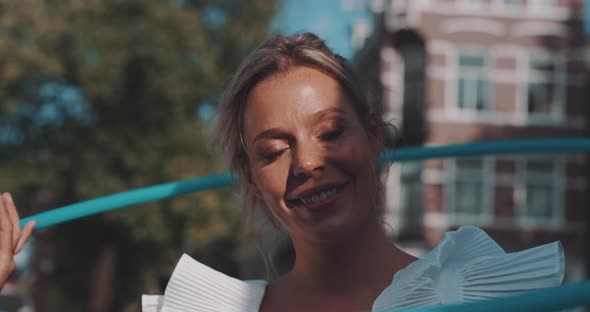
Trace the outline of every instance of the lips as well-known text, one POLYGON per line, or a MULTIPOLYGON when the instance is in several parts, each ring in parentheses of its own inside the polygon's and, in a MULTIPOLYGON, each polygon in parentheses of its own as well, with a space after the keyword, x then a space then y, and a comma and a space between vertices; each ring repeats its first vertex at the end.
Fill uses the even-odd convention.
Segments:
POLYGON ((298 195, 294 196, 286 200, 290 203, 296 206, 313 207, 327 203, 332 201, 336 196, 339 193, 343 190, 345 184, 341 184, 339 185, 328 185, 320 187, 313 188, 300 193, 298 195))

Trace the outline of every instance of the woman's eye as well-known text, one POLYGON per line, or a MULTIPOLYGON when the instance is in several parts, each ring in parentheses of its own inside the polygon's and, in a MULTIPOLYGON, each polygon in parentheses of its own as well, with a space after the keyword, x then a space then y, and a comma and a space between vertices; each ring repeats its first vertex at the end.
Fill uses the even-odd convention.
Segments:
POLYGON ((342 134, 343 130, 342 128, 338 128, 324 133, 320 135, 320 139, 328 141, 334 140, 336 139, 342 134))
POLYGON ((284 151, 284 149, 280 150, 279 150, 271 152, 267 152, 260 155, 259 157, 262 161, 267 162, 271 162, 278 158, 284 151))

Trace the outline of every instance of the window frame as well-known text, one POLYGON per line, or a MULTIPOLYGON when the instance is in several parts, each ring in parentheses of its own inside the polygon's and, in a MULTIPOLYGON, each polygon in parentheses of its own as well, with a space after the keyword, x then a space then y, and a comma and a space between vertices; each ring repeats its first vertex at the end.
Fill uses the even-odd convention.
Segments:
POLYGON ((553 120, 563 121, 565 108, 567 85, 567 75, 565 65, 565 60, 562 54, 545 51, 534 51, 527 57, 526 64, 526 78, 522 83, 522 104, 523 114, 527 116, 527 120, 532 123, 540 123, 553 120), (538 84, 546 83, 550 81, 552 88, 552 98, 548 104, 554 106, 550 113, 534 112, 529 112, 530 85, 535 83, 538 84), (548 73, 540 69, 533 68, 534 62, 548 62, 552 65, 554 69, 552 73, 548 73))
POLYGON ((531 156, 529 157, 521 157, 517 159, 515 163, 516 167, 516 179, 514 196, 515 210, 515 215, 522 226, 529 227, 549 226, 552 227, 559 226, 563 223, 564 219, 563 213, 564 209, 565 190, 564 186, 565 180, 565 159, 562 157, 552 158, 531 156), (551 206, 552 212, 552 216, 533 216, 527 213, 527 197, 528 179, 527 164, 533 161, 545 161, 553 164, 553 171, 551 174, 551 181, 546 185, 551 187, 552 194, 551 198, 552 202, 551 206))
POLYGON ((457 179, 457 158, 450 159, 446 161, 446 185, 445 189, 446 203, 446 212, 449 217, 455 223, 468 223, 487 224, 492 223, 494 216, 493 212, 495 176, 494 172, 495 164, 494 157, 486 156, 484 157, 460 157, 464 159, 481 159, 482 163, 481 174, 481 192, 482 196, 479 200, 482 208, 480 214, 468 214, 456 212, 456 199, 457 195, 455 187, 457 179))
POLYGON ((475 49, 463 48, 458 50, 455 59, 456 72, 455 83, 455 99, 454 108, 461 113, 474 114, 493 114, 494 110, 492 96, 493 98, 494 81, 493 83, 491 72, 491 67, 495 65, 493 58, 486 52, 482 49, 475 49), (460 91, 460 84, 463 79, 471 82, 471 84, 475 83, 476 88, 466 88, 466 90, 470 90, 475 89, 475 101, 463 107, 460 106, 462 95, 460 91), (479 69, 467 69, 467 73, 460 63, 461 57, 481 57, 483 61, 483 66, 479 69), (479 88, 479 81, 483 80, 486 84, 486 87, 483 99, 484 103, 484 109, 477 109, 477 103, 479 88), (475 71, 480 71, 476 73, 475 71))

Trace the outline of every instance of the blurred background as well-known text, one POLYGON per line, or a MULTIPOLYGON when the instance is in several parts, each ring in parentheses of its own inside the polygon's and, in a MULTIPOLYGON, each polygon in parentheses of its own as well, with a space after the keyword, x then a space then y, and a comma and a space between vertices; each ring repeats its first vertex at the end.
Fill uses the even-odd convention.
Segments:
MULTIPOLYGON (((227 171, 210 139, 218 97, 243 58, 264 39, 274 33, 315 32, 336 51, 350 60, 377 111, 400 128, 399 147, 436 145, 507 139, 590 137, 590 106, 586 102, 590 53, 587 47, 589 6, 581 0, 99 0, 34 1, 0 0, 0 191, 12 192, 22 217, 99 196, 165 182, 227 171)), ((225 189, 179 197, 73 221, 37 232, 17 260, 17 270, 0 295, 0 311, 140 311, 140 295, 162 293, 176 262, 183 252, 214 268, 237 278, 267 278, 262 253, 273 259, 279 273, 288 270, 294 253, 283 235, 268 233, 258 238, 245 235, 236 189, 225 189)), ((566 252, 566 282, 586 279, 590 273, 590 168, 587 154, 553 154, 444 159, 394 164, 389 170, 384 194, 390 235, 401 246, 419 257, 430 250, 446 231, 465 225, 481 226, 509 252, 561 239, 566 252)))

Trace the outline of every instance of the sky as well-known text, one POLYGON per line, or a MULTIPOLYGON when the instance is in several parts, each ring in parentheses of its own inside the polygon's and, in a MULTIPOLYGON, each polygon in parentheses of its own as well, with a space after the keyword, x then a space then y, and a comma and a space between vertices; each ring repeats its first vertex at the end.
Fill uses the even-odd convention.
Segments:
POLYGON ((351 43, 351 26, 354 21, 365 20, 370 22, 371 16, 366 6, 368 0, 281 0, 281 5, 278 15, 274 21, 273 30, 285 34, 291 34, 297 32, 304 32, 309 31, 313 32, 326 41, 329 47, 346 58, 352 58, 354 50, 351 43))

